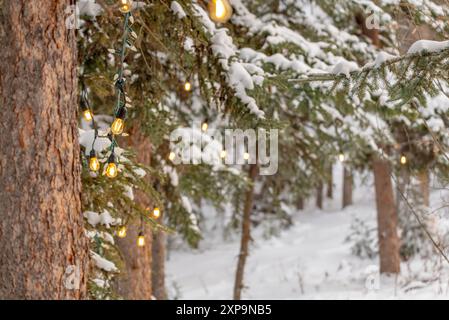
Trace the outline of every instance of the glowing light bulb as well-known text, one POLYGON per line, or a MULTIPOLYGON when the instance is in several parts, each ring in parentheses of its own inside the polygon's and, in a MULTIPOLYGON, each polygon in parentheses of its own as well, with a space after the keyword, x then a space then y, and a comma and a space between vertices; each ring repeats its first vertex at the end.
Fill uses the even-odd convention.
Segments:
POLYGON ((118 230, 117 235, 119 238, 125 238, 127 233, 127 229, 126 226, 123 226, 118 230))
POLYGON ((98 171, 100 168, 100 164, 98 158, 97 158, 95 150, 91 150, 89 158, 89 167, 91 171, 98 171))
POLYGON ((176 158, 176 154, 174 152, 170 152, 169 156, 168 157, 170 161, 172 161, 176 158))
POLYGON ((120 0, 120 10, 122 13, 126 13, 130 12, 132 5, 132 1, 130 0, 120 0))
POLYGON ((110 178, 114 178, 118 175, 118 171, 117 166, 115 162, 115 155, 112 153, 108 160, 108 163, 106 169, 106 175, 110 178))
POLYGON ((142 247, 145 246, 145 238, 142 232, 140 233, 139 234, 139 235, 137 239, 137 245, 138 247, 142 247))
POLYGON ((124 120, 126 116, 126 109, 123 107, 118 110, 118 111, 115 119, 111 126, 111 132, 115 135, 120 135, 122 132, 123 134, 124 126, 124 120))
POLYGON ((214 21, 219 23, 223 23, 229 20, 232 15, 232 8, 228 0, 210 0, 209 5, 209 12, 210 18, 214 21))
POLYGON ((189 91, 191 91, 191 87, 192 89, 191 83, 187 81, 184 85, 184 90, 188 92, 189 91))
POLYGON ((405 165, 407 163, 407 159, 405 155, 402 155, 400 159, 400 163, 403 165, 405 165))
POLYGON ((83 115, 86 121, 92 121, 93 117, 93 116, 92 112, 88 109, 87 109, 83 111, 83 115))
POLYGON ((226 150, 222 150, 220 153, 220 157, 224 159, 225 157, 226 159, 227 154, 226 150))
POLYGON ((345 155, 344 154, 340 154, 338 157, 338 158, 340 162, 344 162, 345 160, 345 155))
POLYGON ((250 158, 250 154, 246 152, 245 152, 243 156, 244 160, 249 160, 250 158))
POLYGON ((209 123, 205 122, 203 123, 201 128, 203 132, 206 132, 208 129, 208 124, 209 123))
POLYGON ((152 216, 154 219, 158 219, 161 215, 161 212, 159 208, 157 207, 156 206, 153 210, 152 216))

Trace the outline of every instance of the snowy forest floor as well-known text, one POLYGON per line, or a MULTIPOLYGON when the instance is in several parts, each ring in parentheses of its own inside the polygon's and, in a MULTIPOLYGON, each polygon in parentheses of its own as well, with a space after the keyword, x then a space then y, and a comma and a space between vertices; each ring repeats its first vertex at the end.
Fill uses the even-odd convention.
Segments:
MULTIPOLYGON (((253 229, 252 235, 254 239, 246 267, 244 280, 246 287, 243 293, 243 299, 449 299, 449 265, 436 254, 429 258, 414 258, 401 264, 401 274, 397 277, 391 278, 379 277, 378 268, 378 259, 359 258, 351 253, 352 244, 346 240, 351 231, 351 223, 356 218, 375 226, 376 220, 376 208, 374 198, 374 187, 370 178, 361 185, 361 178, 357 176, 354 194, 354 205, 341 211, 341 175, 342 169, 339 165, 334 168, 334 179, 335 183, 333 199, 326 199, 324 210, 314 209, 312 203, 303 211, 292 213, 293 225, 288 229, 280 230, 279 235, 267 238, 262 226, 253 229)), ((168 277, 167 282, 170 298, 175 299, 231 299, 240 238, 236 235, 224 241, 221 231, 208 230, 199 248, 195 250, 183 247, 170 250, 167 266, 168 277)), ((433 191, 431 195, 431 208, 439 208, 447 195, 447 191, 433 191)), ((438 222, 448 224, 448 209, 442 209, 437 213, 444 218, 438 222)))

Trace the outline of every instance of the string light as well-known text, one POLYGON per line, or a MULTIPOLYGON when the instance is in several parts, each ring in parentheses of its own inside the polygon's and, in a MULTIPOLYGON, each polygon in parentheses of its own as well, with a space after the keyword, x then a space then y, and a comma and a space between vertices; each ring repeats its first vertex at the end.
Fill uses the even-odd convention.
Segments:
POLYGON ((119 135, 123 133, 124 127, 124 120, 126 116, 126 109, 125 107, 121 107, 118 111, 115 119, 111 126, 111 132, 115 135, 119 135))
POLYGON ((92 149, 90 153, 89 160, 89 166, 90 170, 95 172, 99 170, 100 168, 100 163, 96 155, 96 154, 95 150, 92 149))
POLYGON ((202 125, 201 129, 204 133, 205 132, 208 130, 208 126, 209 127, 207 122, 204 122, 202 125))
POLYGON ((144 247, 145 245, 145 238, 143 234, 143 232, 140 232, 137 239, 137 246, 140 247, 144 247))
POLYGON ((121 226, 117 233, 117 236, 120 238, 125 238, 127 233, 127 230, 126 226, 122 226, 122 228, 121 226))
POLYGON ((343 154, 339 154, 338 158, 340 162, 344 162, 345 160, 345 155, 343 154))
POLYGON ((403 165, 405 165, 407 163, 407 159, 405 155, 402 155, 400 159, 400 163, 403 165))
POLYGON ((250 154, 246 152, 245 152, 243 156, 244 160, 249 160, 250 158, 250 154))
POLYGON ((161 212, 159 208, 157 207, 156 207, 153 209, 152 216, 154 219, 158 219, 161 215, 161 212))
POLYGON ((223 159, 226 158, 227 154, 226 150, 222 150, 220 153, 220 157, 223 159))
POLYGON ((169 156, 168 157, 169 160, 172 161, 176 158, 176 154, 174 152, 170 152, 169 156))
POLYGON ((216 22, 221 23, 225 23, 231 18, 233 10, 228 0, 210 0, 208 8, 209 8, 209 14, 211 19, 216 22))
POLYGON ((85 109, 84 111, 83 109, 83 116, 85 120, 90 122, 91 120, 92 122, 93 117, 92 113, 89 109, 85 109))
POLYGON ((120 0, 120 10, 122 13, 126 13, 130 12, 130 11, 132 7, 132 1, 130 0, 120 0))
POLYGON ((190 82, 188 80, 184 85, 184 90, 188 92, 192 90, 191 89, 192 87, 190 82))
POLYGON ((115 159, 115 155, 112 152, 108 160, 106 170, 106 175, 110 178, 114 178, 118 175, 118 171, 115 159))

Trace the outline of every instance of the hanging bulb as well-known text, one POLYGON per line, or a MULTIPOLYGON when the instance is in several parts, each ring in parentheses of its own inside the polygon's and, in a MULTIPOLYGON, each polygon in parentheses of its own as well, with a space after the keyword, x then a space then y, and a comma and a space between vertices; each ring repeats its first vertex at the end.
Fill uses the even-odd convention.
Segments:
POLYGON ((157 219, 161 216, 161 212, 159 208, 157 207, 156 206, 153 210, 152 215, 153 219, 157 219))
POLYGON ((90 122, 91 120, 92 122, 93 116, 93 115, 91 111, 89 109, 85 109, 83 112, 83 116, 85 119, 85 120, 90 122))
POLYGON ((407 163, 407 159, 405 155, 402 155, 400 159, 400 163, 403 165, 405 165, 407 163))
POLYGON ((107 163, 106 174, 109 178, 114 178, 117 176, 118 172, 117 166, 115 162, 115 157, 114 153, 112 153, 109 158, 107 163))
POLYGON ((232 8, 228 0, 210 0, 208 8, 209 8, 209 14, 211 19, 216 22, 220 23, 224 23, 228 21, 231 17, 232 15, 232 8))
POLYGON ((343 154, 339 154, 338 158, 340 162, 344 162, 345 160, 345 155, 343 154))
POLYGON ((92 149, 90 153, 89 160, 89 166, 90 170, 95 172, 99 170, 100 168, 100 164, 98 158, 97 158, 95 150, 92 149))
POLYGON ((244 160, 249 160, 250 158, 250 154, 246 152, 245 152, 243 156, 244 160))
POLYGON ((191 89, 192 87, 190 82, 188 80, 184 85, 184 90, 188 92, 192 90, 191 89))
POLYGON ((130 11, 132 7, 132 1, 130 0, 120 0, 120 10, 122 13, 126 13, 130 12, 130 11))
POLYGON ((208 124, 209 123, 205 122, 203 123, 201 128, 203 132, 206 132, 208 129, 208 124))
POLYGON ((115 135, 119 135, 123 132, 124 128, 124 120, 126 116, 126 109, 123 107, 121 107, 118 111, 115 119, 111 126, 111 132, 115 135))
POLYGON ((174 152, 170 152, 169 156, 168 157, 169 160, 172 161, 176 158, 176 154, 174 152))
POLYGON ((137 239, 137 245, 138 247, 142 247, 145 246, 145 238, 142 232, 140 232, 137 239))
POLYGON ((220 153, 220 157, 223 159, 226 158, 227 154, 226 150, 222 150, 220 153))
POLYGON ((126 226, 122 226, 122 228, 121 226, 117 233, 117 236, 120 238, 125 238, 127 233, 127 230, 126 226))

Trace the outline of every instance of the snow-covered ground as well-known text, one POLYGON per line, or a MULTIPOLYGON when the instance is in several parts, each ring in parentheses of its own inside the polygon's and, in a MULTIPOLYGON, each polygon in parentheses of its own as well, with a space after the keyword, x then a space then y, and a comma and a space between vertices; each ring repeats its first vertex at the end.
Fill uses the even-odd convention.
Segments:
MULTIPOLYGON (((321 211, 315 209, 310 205, 310 209, 294 213, 294 226, 282 231, 278 237, 265 238, 262 230, 257 229, 253 230, 253 241, 246 267, 244 280, 247 287, 243 293, 243 299, 420 299, 449 299, 449 265, 437 257, 424 260, 416 258, 401 264, 401 275, 395 278, 378 277, 378 259, 361 259, 351 254, 351 243, 345 240, 350 233, 351 222, 356 217, 374 225, 376 219, 373 187, 371 181, 365 182, 363 186, 357 184, 354 196, 354 205, 342 210, 340 209, 341 189, 341 167, 337 166, 334 171, 336 184, 333 200, 327 200, 325 209, 321 211)), ((224 240, 216 233, 209 238, 205 237, 199 249, 195 250, 183 248, 171 251, 167 265, 168 271, 167 286, 171 294, 171 298, 182 299, 231 299, 240 238, 234 237, 230 240, 224 240)), ((432 196, 432 208, 440 207, 444 197, 443 191, 433 191, 432 196)))

